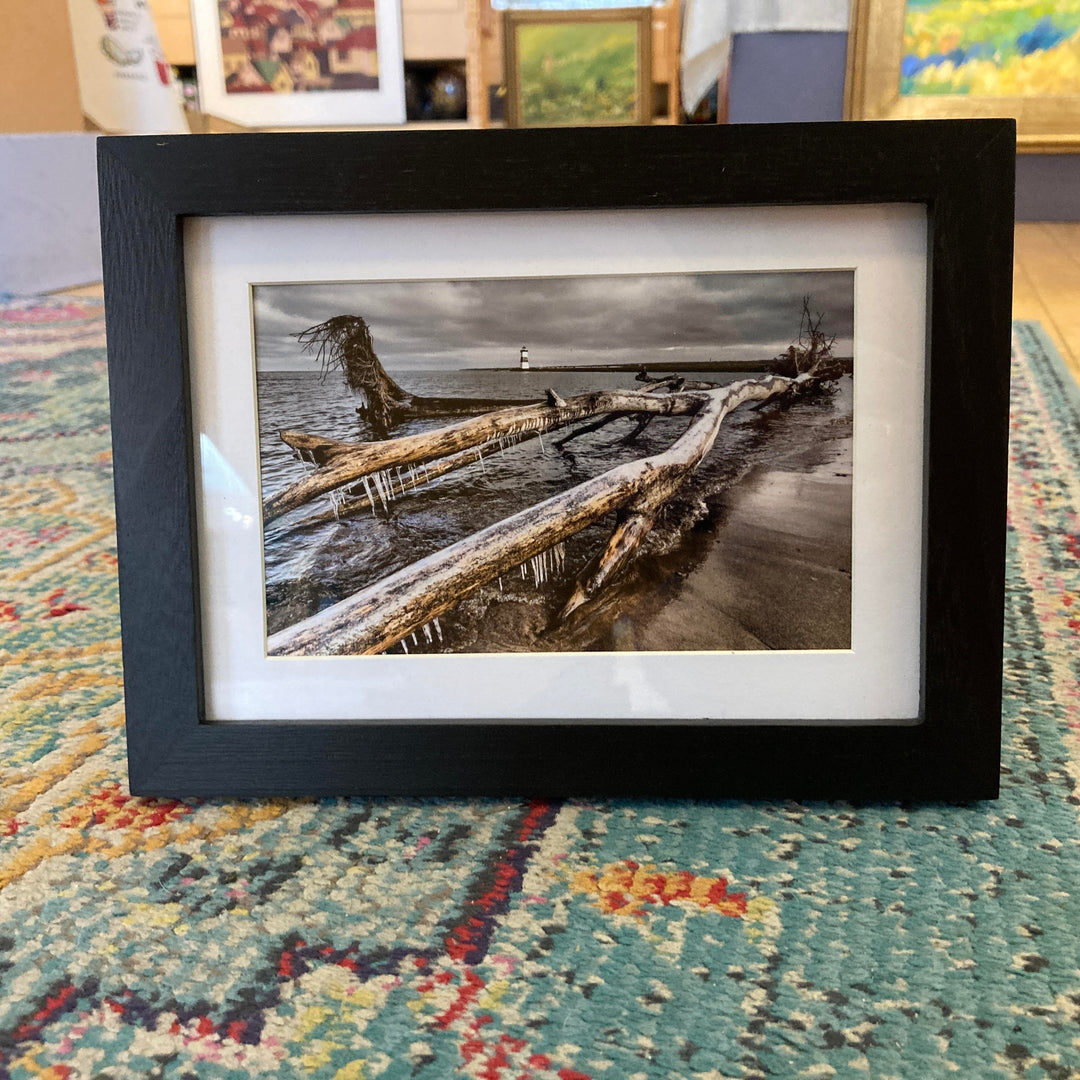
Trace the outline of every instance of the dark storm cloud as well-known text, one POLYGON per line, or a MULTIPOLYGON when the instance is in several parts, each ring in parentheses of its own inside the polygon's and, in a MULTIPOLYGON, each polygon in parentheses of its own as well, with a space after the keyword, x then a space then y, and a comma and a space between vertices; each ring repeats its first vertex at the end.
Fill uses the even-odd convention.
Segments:
POLYGON ((367 319, 379 357, 387 368, 504 366, 516 363, 518 346, 528 344, 534 364, 640 363, 655 360, 753 359, 774 355, 797 335, 803 295, 810 295, 813 309, 825 313, 824 327, 837 335, 837 352, 849 355, 853 330, 853 275, 848 271, 705 274, 258 286, 255 295, 257 361, 263 369, 312 368, 293 335, 336 314, 358 314, 367 319))

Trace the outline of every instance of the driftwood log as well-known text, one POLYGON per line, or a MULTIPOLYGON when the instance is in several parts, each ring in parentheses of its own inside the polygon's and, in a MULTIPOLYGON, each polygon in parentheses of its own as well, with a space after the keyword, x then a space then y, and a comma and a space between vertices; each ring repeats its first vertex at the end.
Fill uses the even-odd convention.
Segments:
POLYGON ((545 559, 545 553, 590 524, 616 510, 617 524, 603 552, 578 580, 559 617, 566 617, 612 578, 637 549, 664 503, 677 491, 712 447, 723 419, 739 405, 803 391, 817 380, 812 372, 793 378, 774 376, 744 380, 716 389, 658 396, 621 390, 585 395, 556 405, 509 409, 429 433, 380 443, 344 444, 329 440, 285 439, 322 463, 315 473, 267 501, 267 521, 318 495, 397 465, 411 465, 466 452, 487 442, 517 433, 546 430, 603 412, 694 415, 689 428, 667 451, 617 467, 485 529, 392 574, 299 623, 268 637, 270 655, 373 654, 383 652, 433 621, 478 588, 530 560, 545 559))
MULTIPOLYGON (((295 523, 297 529, 319 525, 370 509, 374 513, 379 504, 388 511, 388 496, 406 493, 460 468, 483 461, 492 449, 502 450, 522 436, 500 437, 495 444, 491 442, 416 466, 396 467, 392 477, 387 470, 384 486, 364 478, 350 486, 330 492, 332 508, 306 516, 295 523)), ((342 453, 357 445, 292 431, 284 431, 279 435, 303 459, 314 465, 325 464, 334 453, 342 453)), ((635 414, 624 412, 612 412, 591 423, 572 429, 567 435, 552 444, 561 449, 573 439, 635 414)), ((650 393, 662 390, 683 389, 684 379, 668 377, 649 384, 640 391, 650 393)), ((657 414, 646 413, 638 416, 634 428, 619 440, 631 443, 657 414)), ((569 403, 552 390, 547 390, 547 399, 550 405, 564 407, 569 403)), ((715 384, 695 384, 700 388, 715 388, 715 384)))
POLYGON ((396 480, 396 470, 420 467, 476 446, 482 455, 485 444, 498 445, 499 440, 514 439, 533 433, 543 433, 601 414, 691 415, 702 408, 707 392, 696 391, 657 395, 646 391, 612 390, 575 396, 555 405, 540 404, 500 409, 429 432, 382 441, 358 443, 340 442, 294 431, 280 431, 280 438, 318 469, 268 498, 263 505, 264 523, 268 523, 317 497, 372 477, 384 486, 396 480))
POLYGON ((377 437, 386 437, 391 427, 409 418, 472 415, 510 405, 533 404, 533 399, 499 400, 457 397, 439 398, 416 395, 404 389, 388 374, 376 355, 370 329, 365 319, 357 315, 338 315, 294 335, 305 350, 314 353, 325 374, 332 369, 340 369, 349 388, 360 397, 362 403, 356 411, 369 421, 377 437))

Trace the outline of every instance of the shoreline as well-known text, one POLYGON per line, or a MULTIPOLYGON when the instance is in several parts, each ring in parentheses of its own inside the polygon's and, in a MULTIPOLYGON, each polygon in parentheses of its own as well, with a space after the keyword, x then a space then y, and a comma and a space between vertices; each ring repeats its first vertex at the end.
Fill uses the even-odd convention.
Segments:
POLYGON ((636 647, 643 649, 849 649, 851 641, 851 439, 844 439, 823 447, 826 459, 812 463, 795 459, 757 468, 722 495, 721 522, 703 560, 683 579, 680 591, 643 630, 636 647), (703 645, 703 639, 715 640, 718 632, 729 641, 724 645, 703 645))
MULTIPOLYGON (((524 374, 535 373, 585 372, 616 373, 636 373, 646 370, 650 373, 669 374, 692 373, 748 374, 779 373, 783 365, 778 358, 766 358, 753 361, 656 361, 644 363, 601 364, 587 365, 541 365, 533 364, 522 370, 519 365, 511 365, 491 367, 468 367, 460 370, 467 373, 488 372, 510 373, 515 372, 524 374)), ((844 365, 845 373, 851 373, 853 361, 852 357, 836 357, 844 365)), ((387 368, 388 372, 392 374, 400 370, 387 368)), ((400 369, 403 374, 412 369, 400 369)))
POLYGON ((604 592, 565 625, 544 632, 539 606, 509 599, 488 604, 469 652, 505 652, 508 639, 517 642, 511 651, 672 651, 822 650, 850 648, 851 608, 852 439, 850 421, 846 432, 753 469, 740 480, 708 499, 712 515, 668 553, 641 555, 625 579, 610 584, 604 592))

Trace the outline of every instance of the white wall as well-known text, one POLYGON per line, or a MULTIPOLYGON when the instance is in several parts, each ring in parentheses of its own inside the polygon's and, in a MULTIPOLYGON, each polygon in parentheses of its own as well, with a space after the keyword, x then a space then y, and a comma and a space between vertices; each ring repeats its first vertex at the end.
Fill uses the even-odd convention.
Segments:
POLYGON ((80 133, 0 135, 0 292, 29 293, 54 290, 100 280, 101 268, 95 152, 96 135, 80 133))

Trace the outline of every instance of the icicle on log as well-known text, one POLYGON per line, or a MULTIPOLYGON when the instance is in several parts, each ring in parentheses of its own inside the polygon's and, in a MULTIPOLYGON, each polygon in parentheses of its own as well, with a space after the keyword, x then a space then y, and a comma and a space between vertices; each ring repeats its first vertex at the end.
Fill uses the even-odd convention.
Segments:
POLYGON ((799 390, 809 376, 793 379, 776 376, 733 383, 724 388, 696 395, 696 416, 682 436, 666 452, 625 464, 516 514, 392 574, 299 623, 269 637, 266 650, 272 655, 380 654, 456 604, 478 588, 566 539, 613 511, 625 512, 594 570, 585 581, 579 581, 563 612, 568 613, 585 601, 626 562, 641 541, 658 510, 682 484, 713 445, 723 419, 740 404, 799 390))
MULTIPOLYGON (((484 455, 498 454, 517 445, 530 436, 526 435, 503 438, 418 466, 408 466, 410 472, 402 479, 401 494, 416 490, 449 473, 479 462, 483 469, 484 455)), ((296 521, 293 527, 298 530, 316 526, 367 510, 374 514, 377 505, 382 505, 369 483, 369 479, 374 480, 374 474, 359 479, 365 491, 361 495, 354 484, 351 488, 337 489, 345 495, 335 502, 335 491, 328 492, 332 504, 329 510, 313 513, 296 521)), ((636 429, 620 441, 629 441, 641 429, 636 429)), ((647 415, 639 424, 648 423, 654 417, 647 415)), ((612 414, 611 419, 623 417, 628 414, 612 414)))
POLYGON ((425 463, 502 438, 560 428, 577 420, 608 412, 689 415, 701 409, 709 392, 694 391, 660 395, 628 390, 592 392, 567 399, 560 405, 519 406, 485 414, 433 431, 379 442, 347 443, 287 430, 279 433, 282 440, 295 449, 308 453, 321 467, 265 500, 263 511, 265 524, 332 490, 355 483, 363 477, 391 467, 425 463))
MULTIPOLYGON (((454 454, 437 461, 414 468, 410 466, 409 474, 402 477, 401 494, 423 487, 442 476, 477 462, 480 451, 478 447, 454 454)), ((296 528, 301 529, 316 525, 367 509, 374 510, 379 498, 368 487, 368 475, 359 478, 365 489, 364 495, 356 493, 339 506, 328 511, 309 515, 296 522, 296 528)), ((504 442, 506 446, 517 444, 515 440, 504 442)), ((332 500, 335 494, 332 490, 329 495, 332 500)))

